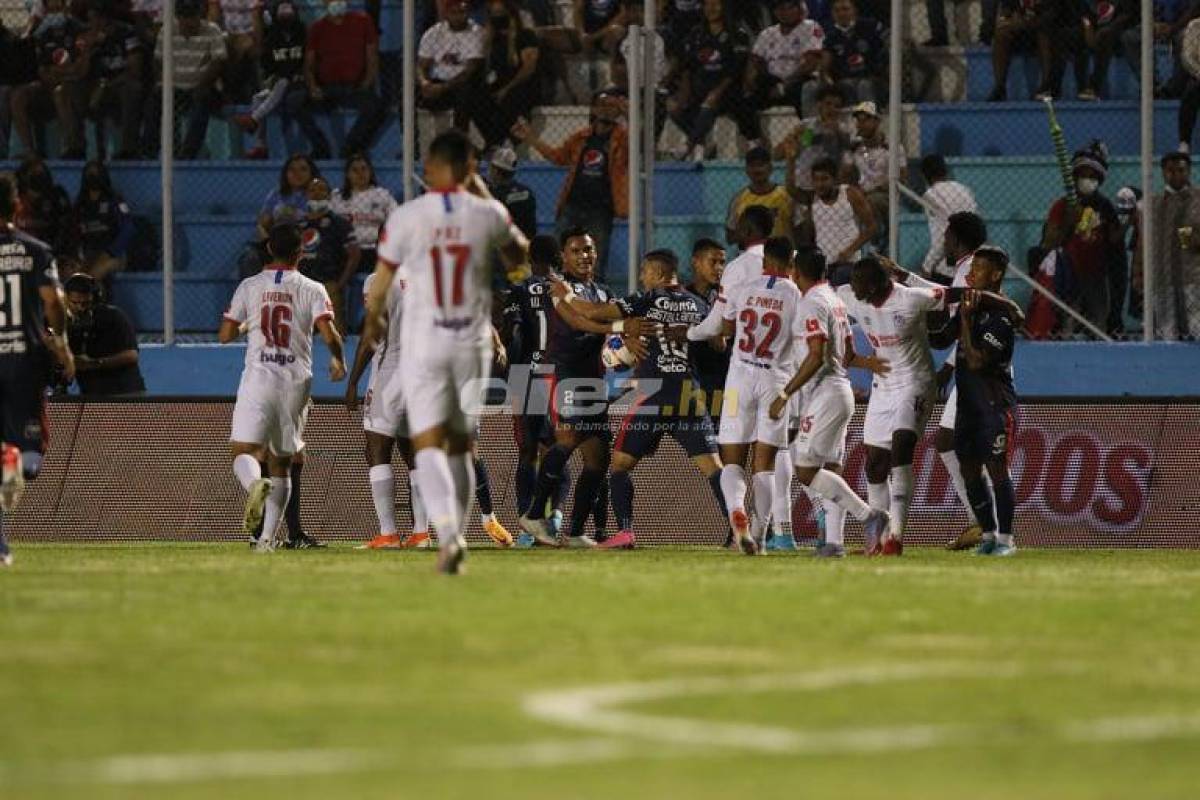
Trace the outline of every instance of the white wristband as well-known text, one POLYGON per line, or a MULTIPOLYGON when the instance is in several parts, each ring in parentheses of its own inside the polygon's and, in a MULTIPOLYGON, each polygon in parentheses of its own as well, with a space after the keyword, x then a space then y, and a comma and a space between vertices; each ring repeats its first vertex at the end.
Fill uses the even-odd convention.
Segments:
POLYGON ((785 390, 781 390, 777 395, 777 399, 787 402, 790 401, 790 395, 785 390))
POLYGON ((619 320, 611 323, 610 331, 613 333, 623 333, 625 327, 624 320, 619 320))

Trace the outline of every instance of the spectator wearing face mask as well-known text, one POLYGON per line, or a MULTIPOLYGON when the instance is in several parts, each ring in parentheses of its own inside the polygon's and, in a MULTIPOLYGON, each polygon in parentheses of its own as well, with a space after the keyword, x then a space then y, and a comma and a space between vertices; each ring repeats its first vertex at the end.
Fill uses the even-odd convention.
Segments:
POLYGON ((145 393, 146 387, 140 370, 137 337, 132 323, 122 310, 104 301, 99 282, 88 274, 75 274, 63 284, 67 307, 70 312, 68 327, 68 340, 75 357, 76 382, 82 395, 93 397, 137 396, 145 393))
MULTIPOLYGON (((1071 304, 1091 323, 1102 329, 1107 325, 1110 310, 1109 273, 1111 250, 1120 246, 1121 230, 1114 205, 1099 190, 1108 172, 1108 151, 1102 142, 1095 141, 1086 148, 1076 152, 1070 164, 1079 202, 1075 205, 1066 197, 1058 199, 1050 209, 1045 227, 1042 246, 1045 251, 1062 250, 1067 260, 1075 289, 1071 304)), ((1065 333, 1074 334, 1078 327, 1073 320, 1067 323, 1065 333)))
POLYGON ((361 255, 354 228, 350 221, 333 212, 330 185, 322 176, 311 179, 307 189, 307 211, 302 226, 302 253, 298 268, 302 274, 324 285, 333 306, 336 327, 344 334, 346 330, 346 299, 345 288, 358 268, 361 255))
POLYGON ((18 193, 18 200, 13 222, 16 228, 48 244, 56 255, 74 254, 78 247, 78 236, 74 225, 70 199, 65 189, 56 184, 47 164, 36 156, 27 156, 18 167, 15 174, 18 193))
POLYGON ((134 232, 134 225, 129 208, 114 188, 108 171, 102 161, 91 161, 85 165, 74 209, 76 221, 79 227, 80 246, 85 272, 102 283, 111 273, 124 268, 126 252, 134 232))
POLYGON ((263 78, 263 88, 253 98, 250 113, 235 116, 234 121, 244 132, 257 135, 256 144, 246 155, 248 159, 268 159, 266 118, 282 107, 290 94, 293 98, 292 106, 298 108, 304 105, 307 95, 307 88, 303 78, 307 32, 305 24, 300 18, 292 1, 284 0, 276 4, 267 24, 263 36, 260 67, 263 78))

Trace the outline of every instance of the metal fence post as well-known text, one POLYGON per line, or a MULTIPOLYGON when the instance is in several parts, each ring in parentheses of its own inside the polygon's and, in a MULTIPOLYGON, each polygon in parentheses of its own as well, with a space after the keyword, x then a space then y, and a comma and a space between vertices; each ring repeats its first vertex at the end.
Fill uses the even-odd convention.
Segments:
POLYGON ((164 343, 169 346, 174 344, 175 336, 174 303, 174 227, 173 188, 174 152, 174 95, 173 33, 175 26, 174 14, 175 0, 164 0, 162 11, 162 104, 161 131, 161 167, 163 274, 163 323, 164 343))
POLYGON ((891 0, 891 18, 889 52, 889 77, 888 128, 887 132, 888 148, 888 256, 899 261, 899 231, 900 214, 898 182, 900 178, 899 144, 901 139, 903 106, 901 95, 902 89, 903 5, 902 0, 891 0))
MULTIPOLYGON (((639 234, 642 188, 640 184, 642 160, 641 151, 642 110, 639 102, 643 59, 634 57, 629 59, 627 67, 629 84, 628 95, 630 101, 628 105, 629 147, 628 182, 629 210, 627 222, 628 253, 627 274, 627 289, 631 293, 637 290, 637 266, 640 256, 639 234)), ((628 34, 632 39, 633 46, 630 52, 634 54, 642 52, 642 27, 637 24, 630 26, 628 34)))
POLYGON ((418 43, 415 27, 415 10, 416 0, 403 0, 403 33, 402 120, 402 198, 404 202, 412 201, 414 194, 416 131, 415 87, 416 81, 416 51, 418 43))
POLYGON ((1140 241, 1142 249, 1143 279, 1143 339, 1151 342, 1154 338, 1154 274, 1156 266, 1154 262, 1153 178, 1154 134, 1153 116, 1154 112, 1154 68, 1153 3, 1148 0, 1141 2, 1141 62, 1140 67, 1141 179, 1143 196, 1140 241))
POLYGON ((646 76, 643 82, 643 114, 642 159, 644 179, 642 210, 644 219, 643 243, 647 251, 655 248, 654 213, 654 179, 656 160, 657 139, 655 132, 657 128, 656 109, 657 98, 656 45, 657 17, 657 3, 648 3, 645 7, 645 18, 643 31, 644 49, 636 51, 644 53, 642 76, 646 76))

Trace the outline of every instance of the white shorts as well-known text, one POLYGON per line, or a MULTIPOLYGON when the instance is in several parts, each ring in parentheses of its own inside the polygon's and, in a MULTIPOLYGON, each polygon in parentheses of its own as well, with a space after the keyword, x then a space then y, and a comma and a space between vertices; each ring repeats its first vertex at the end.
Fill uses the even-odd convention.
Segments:
POLYGON ((491 344, 434 348, 423 352, 410 347, 402 351, 399 374, 399 382, 407 412, 409 430, 414 437, 437 426, 444 426, 457 433, 470 435, 476 431, 493 358, 491 344))
POLYGON ((957 386, 952 388, 942 412, 939 424, 939 427, 951 430, 955 430, 957 406, 957 386))
POLYGON ((239 387, 232 417, 230 441, 266 446, 272 454, 279 456, 292 455, 301 451, 304 447, 303 434, 308 411, 311 379, 300 382, 255 369, 244 372, 239 387))
POLYGON ((399 366, 397 362, 380 370, 374 370, 363 401, 363 427, 365 431, 395 439, 410 437, 402 383, 399 377, 399 366))
POLYGON ((797 467, 819 467, 829 464, 843 464, 847 431, 854 409, 854 398, 852 389, 848 381, 837 381, 822 385, 805 400, 800 419, 799 433, 791 446, 792 460, 797 467))
POLYGON ((786 448, 788 439, 789 413, 785 413, 779 420, 772 420, 769 414, 770 406, 784 384, 769 370, 748 366, 739 366, 736 362, 731 366, 724 388, 719 429, 717 440, 719 445, 760 442, 780 448, 786 448))
POLYGON ((914 384, 893 389, 872 389, 864 423, 863 441, 869 446, 891 450, 893 433, 900 430, 914 431, 918 437, 923 436, 932 408, 935 394, 933 384, 914 384))

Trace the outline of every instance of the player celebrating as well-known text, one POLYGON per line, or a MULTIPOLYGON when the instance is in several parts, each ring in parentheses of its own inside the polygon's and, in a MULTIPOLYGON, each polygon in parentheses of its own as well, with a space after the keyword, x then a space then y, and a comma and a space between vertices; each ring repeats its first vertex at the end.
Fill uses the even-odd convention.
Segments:
MULTIPOLYGON (((562 259, 558 241, 553 236, 539 235, 530 242, 531 277, 510 287, 504 310, 504 328, 509 355, 509 383, 514 389, 514 431, 518 453, 516 480, 517 508, 519 515, 525 515, 532 503, 537 479, 538 464, 553 443, 554 437, 549 419, 550 395, 554 368, 545 361, 549 334, 551 297, 547 279, 560 270, 562 259)), ((549 518, 555 534, 561 526, 561 506, 565 499, 563 490, 569 488, 569 476, 564 465, 564 476, 552 501, 555 510, 549 518)), ((518 540, 518 546, 529 546, 535 540, 523 531, 518 540)))
POLYGON ((13 560, 3 529, 3 513, 16 510, 26 481, 38 477, 48 439, 45 421, 45 390, 51 379, 52 357, 61 366, 64 379, 69 383, 75 374, 74 360, 66 338, 66 310, 53 254, 44 243, 15 229, 11 224, 16 208, 16 188, 11 178, 0 175, 0 417, 2 421, 0 439, 0 567, 12 566, 13 560))
POLYGON ((769 406, 791 376, 799 340, 804 337, 803 319, 799 311, 802 298, 799 290, 789 277, 794 252, 790 239, 775 236, 765 242, 763 276, 735 285, 726 295, 722 310, 724 335, 734 334, 733 354, 725 388, 718 440, 724 465, 720 481, 736 537, 743 552, 754 555, 759 549, 759 540, 772 509, 776 452, 787 446, 788 420, 770 418, 769 406), (750 444, 754 442, 753 479, 756 514, 753 536, 745 509, 746 479, 744 467, 750 444))
POLYGON ((563 304, 569 305, 577 298, 589 303, 606 304, 610 299, 609 290, 593 281, 597 250, 592 236, 582 227, 566 230, 561 238, 566 293, 549 310, 550 329, 545 359, 555 369, 551 392, 551 416, 555 443, 542 458, 532 502, 520 520, 521 528, 544 546, 595 546, 596 540, 583 534, 587 517, 598 505, 609 464, 609 430, 607 392, 600 355, 605 335, 574 328, 563 319, 563 304), (567 462, 577 447, 582 451, 584 465, 576 483, 569 537, 557 536, 545 518, 547 502, 559 489, 567 462))
POLYGON ((302 247, 301 231, 295 224, 286 223, 275 226, 269 233, 268 251, 273 260, 262 272, 239 283, 219 330, 220 343, 232 342, 243 332, 249 333, 245 364, 232 417, 231 444, 234 474, 248 494, 244 514, 244 531, 251 536, 262 527, 254 545, 257 552, 273 551, 276 529, 291 494, 290 466, 294 455, 303 449, 302 435, 307 415, 312 377, 312 332, 315 326, 331 351, 329 373, 332 380, 341 380, 345 375, 341 338, 334 327, 332 305, 324 286, 295 271, 302 247), (263 477, 256 453, 266 450, 270 479, 263 477))
POLYGON ((801 309, 807 352, 798 369, 770 405, 770 417, 780 421, 788 411, 794 396, 800 396, 799 433, 790 446, 790 457, 794 462, 798 479, 821 499, 825 513, 825 541, 814 553, 821 558, 844 558, 844 521, 847 512, 864 523, 867 539, 876 539, 888 525, 887 511, 873 509, 853 491, 841 476, 844 458, 846 433, 854 408, 854 397, 846 371, 846 366, 861 366, 882 373, 887 371, 887 364, 876 358, 855 355, 845 306, 826 281, 826 264, 823 254, 807 247, 796 254, 793 276, 804 297, 801 309))
POLYGON ((957 392, 957 415, 955 423, 955 446, 971 507, 982 528, 982 541, 975 553, 981 555, 1010 556, 1016 553, 1012 527, 1015 510, 1014 488, 1008 470, 1008 458, 1013 439, 1016 404, 1011 365, 1019 311, 989 308, 980 302, 986 297, 979 290, 999 292, 1009 261, 1006 251, 994 246, 983 246, 976 251, 967 279, 969 288, 958 309, 959 344, 955 376, 957 392), (989 491, 981 473, 986 466, 993 491, 989 491))
POLYGON ((709 308, 702 300, 678 284, 678 258, 670 250, 654 250, 644 256, 639 276, 644 292, 607 304, 592 304, 575 300, 564 318, 574 326, 581 326, 578 316, 609 325, 608 331, 624 334, 627 342, 636 342, 648 324, 658 326, 658 333, 651 337, 633 373, 635 398, 618 430, 612 459, 611 496, 620 532, 598 546, 608 549, 632 549, 637 545, 633 525, 634 488, 630 474, 642 458, 654 452, 665 433, 676 440, 709 483, 723 514, 725 510, 720 481, 721 463, 717 455, 717 443, 703 393, 697 391, 698 382, 692 370, 688 341, 676 342, 668 338, 667 328, 697 324, 706 317, 709 308))
POLYGON ((477 431, 476 416, 483 384, 493 364, 494 332, 490 322, 492 305, 491 256, 497 248, 506 271, 523 266, 527 259, 527 242, 502 205, 490 197, 479 176, 470 170, 471 144, 463 133, 454 129, 440 134, 431 143, 425 163, 425 178, 432 191, 391 212, 378 246, 378 263, 367 300, 367 316, 363 338, 377 342, 386 323, 384 316, 389 288, 397 274, 405 283, 401 329, 402 348, 397 376, 406 405, 415 457, 417 487, 439 536, 438 570, 445 574, 458 574, 466 553, 464 516, 474 491, 473 441, 477 431))

